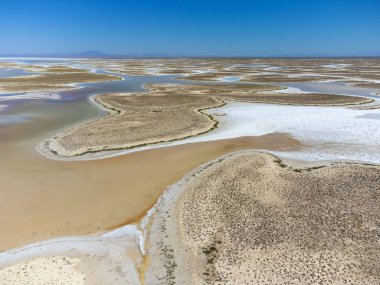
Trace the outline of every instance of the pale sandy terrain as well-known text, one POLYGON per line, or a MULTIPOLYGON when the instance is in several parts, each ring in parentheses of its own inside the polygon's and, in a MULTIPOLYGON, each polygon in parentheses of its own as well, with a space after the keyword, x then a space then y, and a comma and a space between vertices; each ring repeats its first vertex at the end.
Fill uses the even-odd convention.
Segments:
POLYGON ((84 284, 85 277, 78 269, 81 261, 77 258, 72 258, 56 256, 53 257, 39 258, 29 261, 27 261, 7 267, 5 270, 0 270, 0 280, 2 284, 13 285, 69 285, 79 285, 84 284))
POLYGON ((99 284, 106 285, 110 284, 115 285, 140 284, 139 270, 143 261, 138 240, 140 234, 138 229, 131 225, 109 232, 95 235, 81 236, 72 236, 53 239, 33 244, 0 254, 0 280, 2 285, 24 284, 33 285, 60 284, 64 285, 79 284, 90 285, 99 284))
POLYGON ((380 172, 379 167, 350 164, 340 164, 312 169, 291 169, 271 155, 248 152, 242 152, 210 163, 173 186, 161 203, 158 215, 151 229, 148 251, 151 257, 145 276, 148 284, 378 284, 380 280, 378 261, 380 257, 379 239, 380 231, 377 221, 380 216, 379 208, 380 172))

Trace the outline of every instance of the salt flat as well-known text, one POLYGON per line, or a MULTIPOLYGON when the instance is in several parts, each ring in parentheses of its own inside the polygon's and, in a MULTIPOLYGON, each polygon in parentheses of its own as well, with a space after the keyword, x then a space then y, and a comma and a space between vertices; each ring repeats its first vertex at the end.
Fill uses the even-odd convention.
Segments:
POLYGON ((217 117, 220 126, 212 132, 180 142, 180 143, 223 139, 244 136, 256 136, 276 132, 288 133, 307 145, 305 149, 289 152, 276 152, 281 156, 289 158, 304 159, 308 161, 329 160, 348 160, 372 163, 378 163, 380 159, 380 122, 379 118, 380 110, 358 110, 342 107, 294 106, 267 104, 262 104, 235 102, 229 102, 226 106, 206 111, 210 114, 216 113, 225 115, 217 117))
MULTIPOLYGON (((230 284, 279 281, 305 284, 320 281, 329 282, 374 283, 378 280, 375 261, 379 251, 373 239, 379 234, 375 221, 378 214, 378 167, 362 164, 380 164, 380 118, 379 99, 370 89, 348 86, 347 83, 375 84, 378 79, 379 62, 375 60, 342 60, 222 59, 102 60, 98 59, 53 63, 4 63, 5 68, 20 68, 41 74, 26 80, 22 78, 3 79, 3 86, 18 88, 25 83, 33 85, 33 93, 2 95, 1 133, 4 139, 0 142, 3 151, 0 178, 7 186, 1 193, 2 253, 0 257, 0 279, 7 284, 27 283, 38 284, 55 284, 58 280, 74 284, 167 284, 175 280, 180 284, 208 283, 222 280, 230 284), (35 148, 62 131, 70 131, 82 126, 82 144, 92 143, 98 132, 100 139, 88 155, 74 155, 69 159, 82 161, 64 161, 48 159, 35 152, 35 148), (180 134, 181 114, 184 108, 195 109, 220 106, 214 103, 215 98, 226 105, 201 111, 214 123, 207 133, 164 143, 156 143, 155 137, 164 136, 168 126, 175 126, 174 137, 180 134), (133 116, 123 116, 98 130, 96 120, 107 115, 105 109, 116 107, 132 112, 133 116), (57 92, 55 83, 61 80, 59 87, 70 89, 78 82, 117 79, 107 74, 113 74, 125 80, 102 83, 83 84, 73 91, 57 92), (100 111, 88 99, 98 95, 107 106, 100 111), (143 136, 144 146, 126 149, 133 138, 143 136), (104 144, 111 146, 114 141, 110 134, 120 134, 117 143, 120 149, 104 149, 104 144), (150 130, 142 125, 149 115, 151 125, 150 130), (141 84, 153 91, 144 96, 141 84), (171 114, 163 121, 162 107, 171 114), (292 266, 283 269, 282 264, 291 259, 292 266), (226 232, 213 231, 220 224, 226 232), (124 134, 123 124, 131 126, 124 134), (204 80, 210 82, 195 82, 190 79, 204 80), (240 81, 221 82, 232 78, 240 81)), ((186 121, 198 128, 203 126, 192 115, 186 121)))
POLYGON ((213 141, 244 136, 259 136, 272 133, 286 133, 292 136, 304 144, 302 149, 284 152, 272 152, 284 158, 307 161, 311 162, 337 160, 353 161, 378 164, 380 160, 380 109, 360 110, 344 107, 295 106, 268 104, 261 104, 229 101, 225 106, 205 111, 207 113, 215 116, 219 123, 217 128, 208 133, 178 141, 122 151, 121 153, 127 153, 154 148, 206 141, 213 141))

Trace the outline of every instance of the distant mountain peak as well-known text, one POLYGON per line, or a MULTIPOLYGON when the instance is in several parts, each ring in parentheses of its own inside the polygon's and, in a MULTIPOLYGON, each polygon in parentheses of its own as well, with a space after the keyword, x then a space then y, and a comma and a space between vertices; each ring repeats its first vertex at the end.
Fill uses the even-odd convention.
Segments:
POLYGON ((75 54, 76 56, 91 57, 104 57, 109 56, 109 55, 103 52, 94 50, 90 50, 81 52, 75 54))

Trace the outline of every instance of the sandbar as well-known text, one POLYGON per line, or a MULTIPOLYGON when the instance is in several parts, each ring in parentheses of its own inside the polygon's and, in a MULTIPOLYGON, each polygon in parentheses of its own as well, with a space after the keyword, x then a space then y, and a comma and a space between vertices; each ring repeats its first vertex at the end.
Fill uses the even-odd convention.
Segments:
POLYGON ((249 151, 231 154, 208 163, 173 186, 162 201, 151 229, 148 244, 149 265, 145 271, 145 280, 147 284, 255 284, 376 284, 380 281, 378 261, 380 257, 379 237, 380 229, 377 222, 380 216, 379 205, 380 170, 378 166, 338 163, 310 168, 291 168, 273 155, 249 151))

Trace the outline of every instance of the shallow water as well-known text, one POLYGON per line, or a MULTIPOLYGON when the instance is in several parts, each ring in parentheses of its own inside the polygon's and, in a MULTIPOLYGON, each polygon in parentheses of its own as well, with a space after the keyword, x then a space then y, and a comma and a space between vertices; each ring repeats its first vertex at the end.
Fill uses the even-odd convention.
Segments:
POLYGON ((63 98, 65 100, 76 100, 79 98, 87 97, 95 95, 113 93, 142 92, 146 90, 143 86, 143 84, 154 83, 158 83, 162 84, 165 83, 178 84, 183 83, 183 81, 175 79, 176 75, 161 75, 159 76, 123 76, 124 80, 90 83, 79 84, 80 89, 78 89, 60 92, 59 93, 63 98))
POLYGON ((0 78, 5 78, 12 77, 23 76, 37 74, 33 72, 29 72, 23 69, 19 68, 14 68, 16 69, 10 68, 0 68, 0 78))
POLYGON ((17 63, 21 64, 30 65, 44 66, 46 67, 58 65, 68 64, 72 63, 70 59, 49 58, 21 58, 9 59, 5 58, 0 60, 4 61, 8 61, 17 63))
POLYGON ((372 94, 379 91, 378 89, 362 88, 351 86, 347 86, 347 84, 340 82, 322 82, 318 83, 312 82, 307 83, 301 82, 302 83, 296 82, 298 83, 281 83, 277 85, 298 88, 303 91, 308 92, 321 93, 334 94, 347 95, 365 97, 379 100, 380 97, 372 94))

